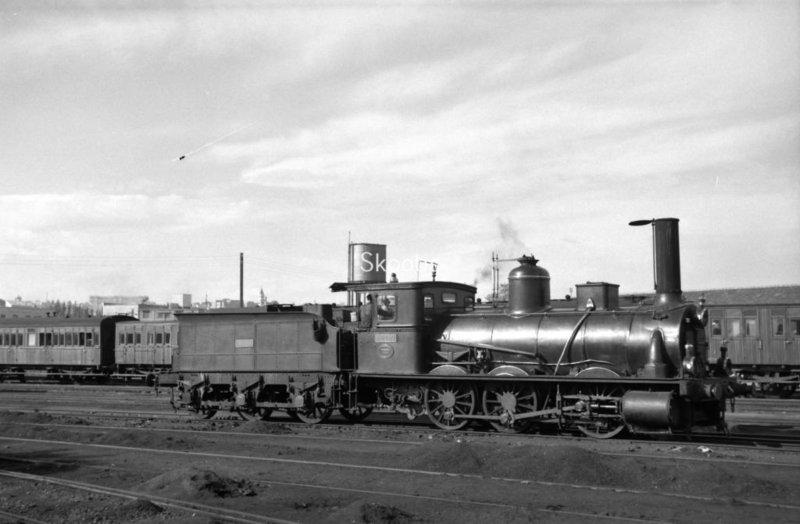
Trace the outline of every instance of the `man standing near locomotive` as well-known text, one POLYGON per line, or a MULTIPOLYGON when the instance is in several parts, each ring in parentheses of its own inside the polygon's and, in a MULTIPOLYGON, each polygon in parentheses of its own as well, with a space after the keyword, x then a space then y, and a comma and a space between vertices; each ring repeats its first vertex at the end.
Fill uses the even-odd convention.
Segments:
POLYGON ((360 312, 359 329, 370 329, 372 325, 373 305, 372 301, 372 297, 369 293, 366 296, 366 302, 360 306, 360 312))

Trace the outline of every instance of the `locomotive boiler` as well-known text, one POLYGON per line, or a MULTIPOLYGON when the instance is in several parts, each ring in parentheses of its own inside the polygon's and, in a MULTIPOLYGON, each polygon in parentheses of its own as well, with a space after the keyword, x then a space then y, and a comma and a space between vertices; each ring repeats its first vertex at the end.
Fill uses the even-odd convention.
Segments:
POLYGON ((620 309, 615 285, 600 283, 578 285, 578 311, 553 311, 549 301, 549 275, 532 256, 519 258, 520 265, 509 274, 509 307, 507 312, 456 317, 447 327, 442 337, 442 346, 465 345, 484 349, 479 359, 516 368, 522 374, 580 375, 590 373, 612 376, 666 378, 680 375, 704 377, 707 366, 707 345, 704 326, 694 305, 682 303, 677 254, 677 219, 662 219, 653 221, 656 234, 656 264, 662 277, 657 279, 654 306, 640 306, 633 309, 620 309))

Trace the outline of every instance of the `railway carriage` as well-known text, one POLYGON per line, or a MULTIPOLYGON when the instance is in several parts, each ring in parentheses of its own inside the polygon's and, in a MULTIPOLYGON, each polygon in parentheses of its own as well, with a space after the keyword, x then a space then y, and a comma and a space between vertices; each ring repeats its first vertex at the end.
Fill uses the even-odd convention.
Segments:
POLYGON ((147 385, 153 385, 158 374, 170 370, 172 363, 172 354, 178 342, 177 321, 131 321, 119 322, 116 326, 115 363, 115 376, 124 379, 145 378, 147 385))
POLYGON ((705 305, 704 314, 708 318, 707 328, 711 358, 727 358, 730 362, 731 372, 758 391, 787 397, 796 392, 800 382, 800 286, 785 286, 781 287, 724 290, 710 290, 691 294, 693 298, 705 305))
POLYGON ((115 361, 114 349, 115 339, 115 327, 120 321, 133 319, 126 316, 112 316, 77 319, 47 318, 0 319, 0 378, 24 379, 33 377, 65 380, 74 378, 105 377, 113 372, 115 361))

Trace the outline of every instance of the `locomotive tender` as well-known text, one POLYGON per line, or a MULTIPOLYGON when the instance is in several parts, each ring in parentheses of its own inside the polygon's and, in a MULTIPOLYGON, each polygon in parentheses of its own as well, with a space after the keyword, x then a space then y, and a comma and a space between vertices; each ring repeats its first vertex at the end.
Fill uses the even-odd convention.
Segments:
POLYGON ((657 296, 654 305, 619 309, 615 285, 601 284, 579 286, 580 310, 555 310, 550 306, 549 273, 532 257, 521 257, 519 266, 509 273, 509 306, 505 312, 474 307, 475 287, 451 282, 352 282, 332 284, 331 289, 358 297, 361 307, 307 306, 304 311, 269 313, 242 311, 178 314, 179 342, 173 356, 174 403, 211 415, 222 413, 268 416, 275 409, 311 424, 323 421, 336 409, 352 421, 365 418, 374 408, 404 413, 410 418, 426 415, 434 425, 446 429, 459 429, 474 421, 483 421, 504 432, 549 426, 604 439, 628 429, 634 432, 688 431, 700 427, 724 428, 725 402, 733 386, 722 365, 710 363, 704 326, 694 305, 681 302, 678 219, 668 218, 634 222, 630 225, 653 224, 657 296))

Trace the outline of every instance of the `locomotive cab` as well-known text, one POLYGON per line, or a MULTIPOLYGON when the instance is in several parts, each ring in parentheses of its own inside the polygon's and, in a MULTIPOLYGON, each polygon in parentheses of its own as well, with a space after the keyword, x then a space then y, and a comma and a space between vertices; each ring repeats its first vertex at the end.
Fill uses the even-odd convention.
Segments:
POLYGON ((338 283, 331 286, 332 291, 351 291, 357 298, 357 305, 349 308, 341 317, 350 319, 344 326, 355 333, 357 351, 356 370, 361 373, 421 374, 429 372, 435 351, 435 344, 452 315, 464 313, 473 310, 476 288, 457 282, 352 283, 338 283))

